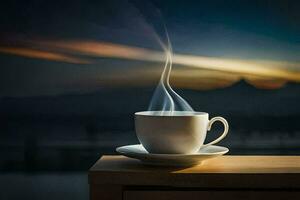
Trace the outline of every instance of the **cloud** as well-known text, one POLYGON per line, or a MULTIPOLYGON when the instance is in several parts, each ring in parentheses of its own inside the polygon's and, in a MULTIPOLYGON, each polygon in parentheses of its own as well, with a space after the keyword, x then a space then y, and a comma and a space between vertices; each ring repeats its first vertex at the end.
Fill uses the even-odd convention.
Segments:
POLYGON ((300 69, 300 63, 292 63, 280 61, 263 61, 255 60, 235 59, 231 59, 211 57, 196 56, 182 55, 175 55, 174 58, 173 63, 184 65, 188 67, 220 71, 225 72, 238 74, 242 77, 255 76, 260 77, 262 81, 265 77, 267 80, 272 79, 277 79, 289 81, 300 82, 300 70, 296 71, 295 69, 300 69))
MULTIPOLYGON (((268 79, 281 79, 291 81, 300 82, 300 63, 290 62, 284 61, 262 60, 231 59, 225 58, 209 57, 178 54, 174 54, 173 63, 187 67, 234 73, 244 76, 257 76, 262 78, 265 77, 268 79)), ((136 60, 159 62, 165 61, 164 54, 165 53, 142 48, 104 42, 90 41, 71 40, 69 41, 37 41, 36 44, 39 45, 62 50, 68 51, 68 53, 85 55, 86 56, 101 57, 118 58, 136 60)))
POLYGON ((25 47, 0 47, 0 53, 10 54, 25 57, 39 59, 54 61, 64 62, 68 63, 79 64, 87 64, 91 63, 89 61, 78 58, 60 53, 53 52, 41 50, 33 49, 25 47))
MULTIPOLYGON (((197 89, 210 89, 227 87, 242 79, 246 80, 250 84, 258 88, 269 89, 276 89, 281 87, 287 82, 300 82, 300 63, 295 62, 268 60, 257 60, 235 59, 202 56, 178 54, 174 54, 173 63, 177 66, 172 72, 171 83, 178 87, 197 89)), ((160 66, 165 60, 165 56, 163 52, 156 51, 144 48, 106 42, 100 41, 78 40, 33 40, 21 42, 20 46, 25 44, 25 46, 35 47, 35 49, 24 47, 0 47, 0 52, 4 53, 33 58, 43 59, 78 64, 97 64, 96 58, 100 57, 145 61, 156 63, 155 66, 160 66), (89 60, 85 59, 87 57, 91 58, 89 60)), ((105 80, 112 85, 139 85, 152 83, 159 76, 160 68, 155 68, 149 69, 149 64, 146 64, 139 69, 135 68, 130 68, 125 72, 120 72, 112 67, 111 74, 105 74, 106 77, 101 77, 99 84, 105 84, 105 80)))
POLYGON ((94 57, 98 57, 117 58, 134 60, 153 61, 164 61, 164 56, 162 52, 158 52, 143 48, 124 45, 106 42, 95 41, 83 40, 66 40, 62 41, 46 40, 37 40, 32 42, 32 44, 37 46, 41 48, 45 48, 50 49, 57 51, 62 51, 71 54, 81 55, 94 57))

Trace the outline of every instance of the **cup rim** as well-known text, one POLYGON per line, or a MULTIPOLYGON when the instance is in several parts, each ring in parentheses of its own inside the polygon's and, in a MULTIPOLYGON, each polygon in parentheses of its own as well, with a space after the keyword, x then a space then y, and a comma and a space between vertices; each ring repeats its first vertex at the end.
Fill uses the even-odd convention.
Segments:
POLYGON ((209 114, 205 112, 192 111, 140 111, 135 113, 135 116, 141 116, 158 117, 185 117, 200 116, 204 116, 209 114), (162 116, 161 112, 165 112, 162 116), (172 112, 172 114, 170 113, 172 112))

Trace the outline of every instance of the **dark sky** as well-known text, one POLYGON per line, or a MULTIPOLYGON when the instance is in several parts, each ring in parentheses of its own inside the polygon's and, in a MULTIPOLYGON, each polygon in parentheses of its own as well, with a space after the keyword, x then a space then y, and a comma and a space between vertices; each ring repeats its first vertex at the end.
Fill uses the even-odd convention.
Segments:
MULTIPOLYGON (((38 39, 64 40, 71 39, 103 41, 149 48, 154 49, 161 49, 149 27, 153 26, 160 37, 164 38, 163 23, 165 22, 172 42, 175 53, 231 58, 248 59, 279 60, 300 62, 300 2, 296 0, 262 0, 258 1, 252 0, 236 0, 174 1, 170 0, 132 1, 113 0, 109 1, 86 1, 82 0, 72 1, 15 1, 1 1, 0 12, 0 46, 28 46, 27 41, 38 39)), ((89 79, 93 79, 104 74, 108 71, 112 73, 120 69, 133 68, 140 64, 135 62, 120 64, 120 60, 99 59, 97 65, 85 65, 56 62, 38 59, 27 58, 6 54, 0 54, 0 84, 0 96, 21 95, 29 95, 61 93, 71 90, 74 82, 81 83, 89 79)))

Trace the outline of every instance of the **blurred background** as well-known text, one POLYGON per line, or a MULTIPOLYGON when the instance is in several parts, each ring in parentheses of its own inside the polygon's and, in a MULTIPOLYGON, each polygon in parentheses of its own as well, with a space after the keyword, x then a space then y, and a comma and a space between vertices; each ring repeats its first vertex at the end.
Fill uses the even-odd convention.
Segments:
MULTIPOLYGON (((262 154, 285 155, 300 155, 300 2, 296 0, 234 0, 168 1, 150 0, 136 1, 132 0, 88 1, 79 0, 71 1, 1 1, 0 14, 0 169, 0 199, 88 199, 87 170, 104 154, 116 154, 115 148, 122 145, 138 143, 134 132, 133 113, 147 109, 164 66, 165 56, 159 41, 166 42, 166 26, 173 48, 174 57, 170 83, 173 87, 195 110, 209 112, 211 117, 221 115, 228 120, 231 128, 228 136, 220 144, 229 148, 232 155, 262 154)), ((207 140, 212 140, 223 127, 216 124, 207 140)))

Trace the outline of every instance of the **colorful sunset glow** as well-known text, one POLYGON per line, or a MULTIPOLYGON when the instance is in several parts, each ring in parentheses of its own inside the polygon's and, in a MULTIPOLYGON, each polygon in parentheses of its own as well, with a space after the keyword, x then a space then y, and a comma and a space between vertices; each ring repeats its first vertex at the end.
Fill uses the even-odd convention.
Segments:
MULTIPOLYGON (((197 89, 210 89, 226 87, 242 79, 246 80, 250 84, 258 88, 267 89, 274 89, 282 87, 287 81, 296 82, 300 82, 300 70, 298 70, 300 64, 296 62, 265 60, 256 60, 234 59, 177 54, 174 54, 173 63, 176 67, 172 73, 172 83, 177 87, 197 89)), ((129 77, 130 81, 126 81, 126 79, 118 77, 118 72, 106 76, 115 84, 119 85, 128 83, 143 84, 146 79, 137 77, 139 76, 143 77, 148 76, 147 80, 154 80, 160 72, 160 65, 162 66, 165 59, 164 53, 148 49, 105 42, 70 40, 62 41, 40 40, 33 40, 29 43, 37 49, 33 49, 26 47, 0 47, 0 53, 12 54, 18 56, 77 64, 86 64, 97 65, 96 57, 104 58, 108 58, 132 60, 147 61, 144 65, 139 67, 143 69, 129 69, 123 72, 129 77), (152 69, 148 69, 151 62, 155 62, 157 66, 152 69)), ((106 77, 101 78, 106 80, 106 77)))

